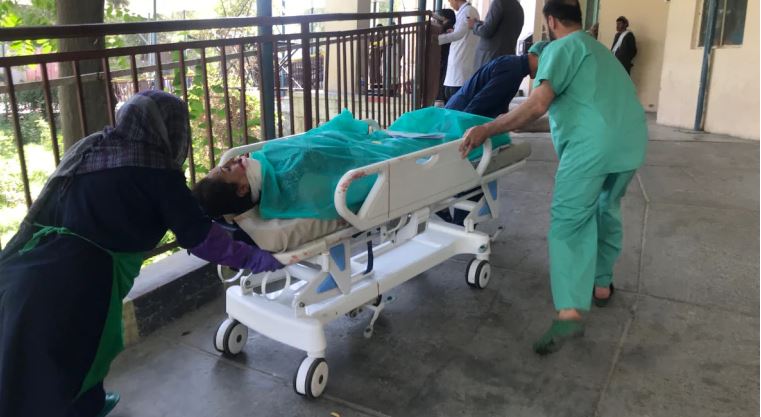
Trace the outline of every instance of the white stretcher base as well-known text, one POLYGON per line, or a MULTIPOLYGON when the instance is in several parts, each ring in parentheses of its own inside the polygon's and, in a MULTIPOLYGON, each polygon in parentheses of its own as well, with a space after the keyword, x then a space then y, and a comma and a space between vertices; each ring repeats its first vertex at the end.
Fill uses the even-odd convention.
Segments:
MULTIPOLYGON (((462 227, 453 226, 437 220, 431 220, 426 231, 374 258, 374 272, 354 282, 349 293, 307 307, 305 316, 296 316, 289 302, 293 300, 278 293, 270 294, 278 297, 277 302, 259 294, 245 294, 239 285, 231 286, 226 293, 226 307, 228 315, 253 330, 272 339, 304 351, 311 357, 324 357, 327 346, 323 328, 324 324, 367 304, 374 302, 380 295, 459 254, 475 254, 477 259, 488 260, 490 237, 482 232, 465 232, 462 227)), ((352 260, 353 272, 365 270, 367 256, 363 253, 355 256, 352 260)), ((291 294, 304 285, 304 280, 291 284, 291 294)), ((298 277, 299 268, 288 266, 293 277, 298 277)))

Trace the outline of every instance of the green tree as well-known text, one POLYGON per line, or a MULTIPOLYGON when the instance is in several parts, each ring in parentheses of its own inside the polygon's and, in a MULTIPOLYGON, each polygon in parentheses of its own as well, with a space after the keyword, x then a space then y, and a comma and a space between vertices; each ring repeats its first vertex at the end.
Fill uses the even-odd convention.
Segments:
MULTIPOLYGON (((16 1, 8 0, 0 1, 0 27, 35 26, 42 26, 49 25, 54 21, 55 15, 55 0, 32 0, 31 4, 20 4, 16 1)), ((31 54, 35 53, 39 50, 44 53, 52 51, 55 47, 55 43, 47 39, 33 41, 25 40, 17 40, 10 43, 10 52, 17 55, 24 54, 31 54)))
MULTIPOLYGON (((82 82, 82 93, 86 116, 87 131, 83 131, 80 122, 80 112, 78 102, 77 89, 76 85, 66 85, 59 87, 59 99, 61 107, 61 126, 64 142, 64 149, 69 149, 78 139, 101 129, 109 123, 107 100, 101 80, 92 80, 82 82)), ((56 0, 56 23, 60 25, 104 22, 104 12, 105 0, 56 0)), ((87 38, 68 38, 59 40, 59 52, 96 50, 104 48, 105 41, 104 37, 89 37, 87 38)), ((81 74, 97 72, 101 67, 101 63, 97 60, 85 60, 79 62, 79 69, 81 74)), ((74 75, 74 69, 72 65, 60 65, 59 71, 62 77, 74 75)))
MULTIPOLYGON (((111 21, 129 21, 140 20, 139 17, 125 12, 130 0, 33 0, 29 6, 14 0, 0 1, 0 26, 5 27, 28 26, 45 26, 56 24, 102 23, 107 19, 111 21)), ((65 150, 79 139, 91 133, 102 129, 109 122, 107 102, 101 80, 83 80, 83 98, 86 115, 87 130, 82 132, 76 85, 59 86, 57 94, 60 105, 60 120, 65 150)), ((108 42, 102 37, 90 37, 55 40, 44 39, 32 41, 26 40, 18 40, 11 43, 11 54, 26 55, 39 52, 46 53, 54 51, 64 52, 103 49, 108 42)), ((79 62, 80 74, 92 73, 101 70, 100 60, 84 60, 79 62)), ((60 63, 60 75, 64 77, 74 75, 73 63, 60 63)), ((117 37, 109 37, 108 46, 122 46, 123 38, 117 37)))

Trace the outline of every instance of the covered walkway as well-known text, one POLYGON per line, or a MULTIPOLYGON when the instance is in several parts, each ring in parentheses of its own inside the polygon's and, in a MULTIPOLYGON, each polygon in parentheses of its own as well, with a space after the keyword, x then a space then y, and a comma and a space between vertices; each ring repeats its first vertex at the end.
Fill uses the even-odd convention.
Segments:
POLYGON ((615 276, 619 291, 609 307, 590 311, 586 337, 545 358, 533 354, 530 343, 541 334, 551 317, 546 241, 551 193, 556 161, 548 135, 517 135, 517 140, 530 141, 534 151, 526 167, 505 179, 501 219, 506 229, 492 248, 493 280, 485 291, 472 291, 464 281, 465 259, 454 259, 394 290, 395 300, 380 317, 372 340, 361 335, 369 315, 339 319, 328 327, 330 381, 323 397, 312 402, 294 394, 291 380, 303 353, 252 333, 243 353, 234 359, 222 358, 213 348, 212 337, 224 313, 223 297, 159 330, 121 355, 105 385, 123 396, 113 416, 497 416, 748 416, 758 412, 759 334, 759 144, 718 135, 686 133, 651 123, 651 142, 646 163, 625 198, 625 248, 615 276))

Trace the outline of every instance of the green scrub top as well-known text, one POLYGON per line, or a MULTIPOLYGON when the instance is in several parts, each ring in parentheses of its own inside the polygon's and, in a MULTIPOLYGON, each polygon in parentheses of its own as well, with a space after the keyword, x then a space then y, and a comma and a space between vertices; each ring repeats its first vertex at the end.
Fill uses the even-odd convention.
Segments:
POLYGON ((556 178, 568 179, 583 178, 638 169, 644 160, 648 135, 645 112, 640 104, 632 81, 621 64, 606 47, 583 31, 578 31, 550 43, 543 51, 537 72, 534 87, 539 87, 542 82, 549 81, 556 96, 549 109, 551 131, 554 145, 560 161, 556 178))

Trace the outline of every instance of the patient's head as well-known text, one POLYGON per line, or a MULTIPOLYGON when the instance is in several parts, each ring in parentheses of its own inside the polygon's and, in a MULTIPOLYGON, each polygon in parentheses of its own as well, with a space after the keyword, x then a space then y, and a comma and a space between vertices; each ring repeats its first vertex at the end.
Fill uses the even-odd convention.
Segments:
POLYGON ((220 166, 216 167, 210 171, 208 175, 193 186, 193 194, 207 214, 212 217, 216 217, 227 214, 236 214, 241 213, 253 207, 255 203, 252 199, 250 186, 246 174, 246 166, 249 160, 245 157, 237 157, 220 166))

